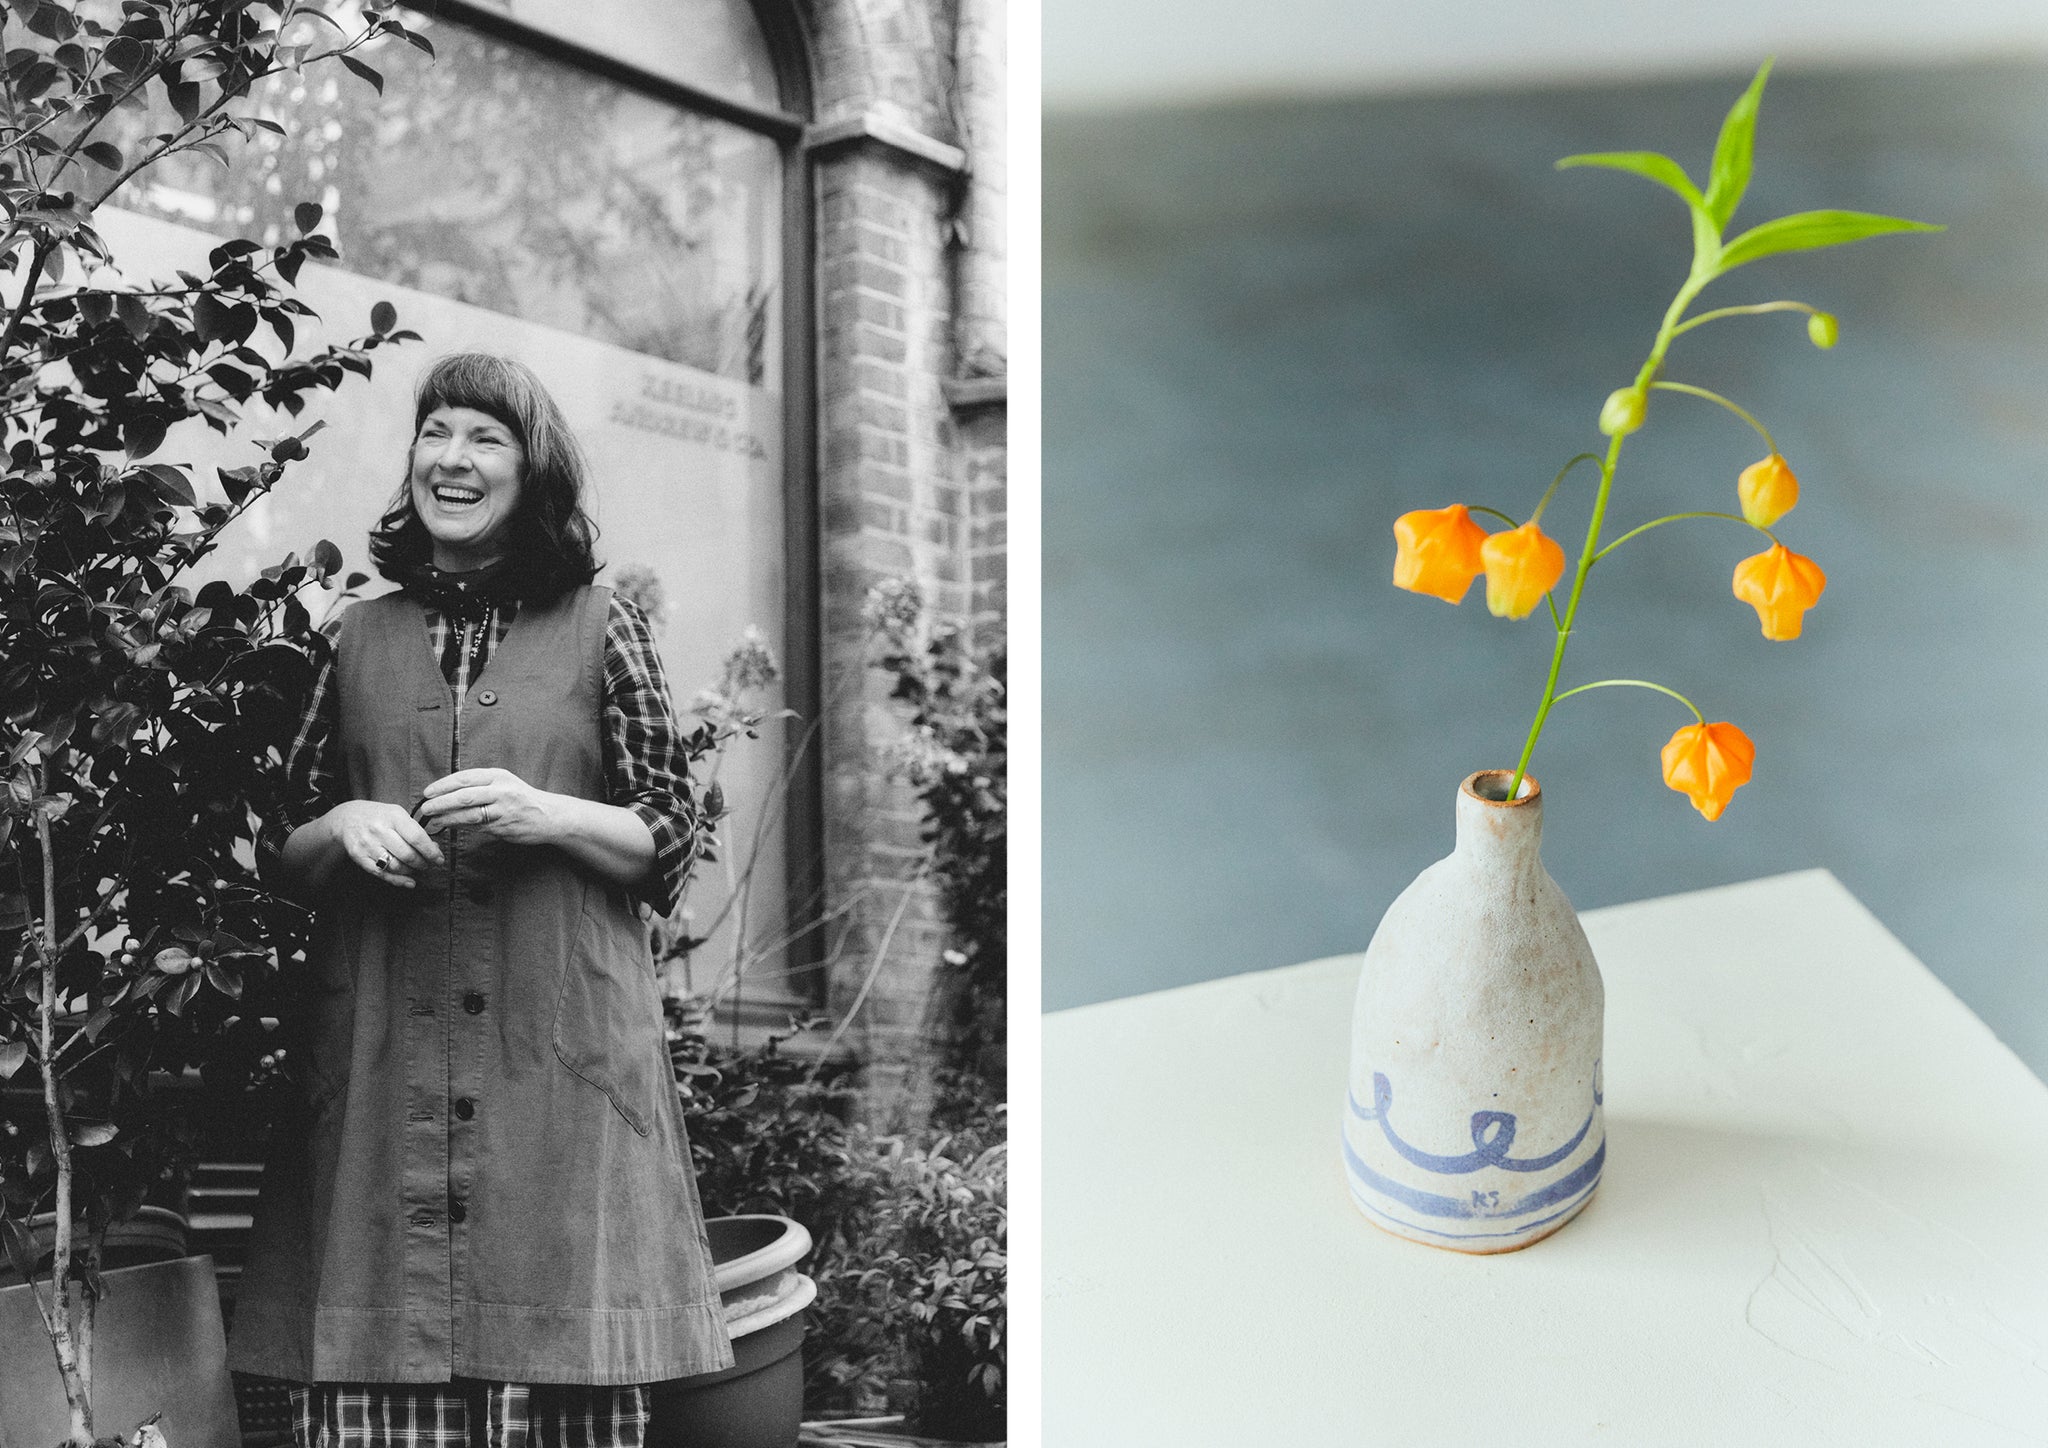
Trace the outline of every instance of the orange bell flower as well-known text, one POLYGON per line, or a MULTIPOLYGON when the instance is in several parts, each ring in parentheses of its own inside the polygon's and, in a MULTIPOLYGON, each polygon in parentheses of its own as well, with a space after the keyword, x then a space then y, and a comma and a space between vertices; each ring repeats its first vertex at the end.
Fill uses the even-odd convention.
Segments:
POLYGON ((1557 583, 1565 571, 1565 555, 1560 545, 1550 538, 1533 521, 1516 528, 1486 537, 1480 553, 1487 576, 1487 604, 1493 615, 1515 619, 1525 618, 1557 583))
POLYGON ((1742 730, 1728 721, 1687 725, 1676 732, 1661 752, 1663 779, 1670 788, 1687 794, 1694 807, 1710 822, 1718 818, 1735 790, 1750 780, 1755 750, 1752 742, 1742 730))
POLYGON ((1780 454, 1774 453, 1742 470, 1737 481, 1743 517, 1754 526, 1768 528, 1796 506, 1799 495, 1798 480, 1780 454))
POLYGON ((1488 536, 1484 528, 1472 519, 1466 505, 1456 504, 1442 509, 1412 511, 1399 517, 1393 526, 1398 548, 1392 582, 1398 587, 1444 599, 1453 604, 1460 603, 1474 578, 1482 571, 1481 546, 1488 536))
POLYGON ((1814 561, 1777 543, 1765 552, 1745 558, 1734 568, 1733 596, 1757 609, 1765 638, 1778 641, 1795 639, 1801 635, 1803 612, 1817 604, 1826 586, 1826 575, 1814 561))

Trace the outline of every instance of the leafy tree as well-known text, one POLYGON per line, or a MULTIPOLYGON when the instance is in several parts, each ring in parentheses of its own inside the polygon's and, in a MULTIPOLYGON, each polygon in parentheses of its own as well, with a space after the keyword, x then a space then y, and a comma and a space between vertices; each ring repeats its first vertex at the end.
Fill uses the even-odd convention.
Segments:
POLYGON ((0 1073, 9 1088, 0 1152, 0 1238, 37 1295, 71 1410, 70 1442, 93 1444, 92 1330, 105 1228, 133 1212, 182 1147, 159 1085, 193 1065, 218 1082, 244 1082, 276 1055, 258 999, 280 956, 296 954, 298 921, 256 886, 252 843, 257 819, 275 807, 271 777, 319 645, 300 591, 332 583, 343 561, 329 542, 284 560, 244 587, 184 581, 239 515, 281 481, 319 427, 292 424, 311 399, 371 370, 374 350, 411 337, 380 302, 363 337, 298 355, 299 328, 313 314, 291 291, 303 263, 337 255, 317 204, 297 207, 295 236, 268 246, 241 239, 214 247, 204 270, 153 283, 123 278, 94 224, 95 210, 167 158, 200 155, 227 165, 238 142, 283 125, 249 112, 249 90, 267 77, 336 64, 382 89, 361 51, 386 37, 429 48, 382 8, 365 7, 336 18, 298 0, 9 0, 0 11, 0 558, 0 1073), (194 467, 156 459, 172 429, 193 420, 232 436, 254 406, 254 460, 202 480, 194 467), (54 1213, 54 1254, 40 1265, 28 1224, 36 1213, 54 1213))

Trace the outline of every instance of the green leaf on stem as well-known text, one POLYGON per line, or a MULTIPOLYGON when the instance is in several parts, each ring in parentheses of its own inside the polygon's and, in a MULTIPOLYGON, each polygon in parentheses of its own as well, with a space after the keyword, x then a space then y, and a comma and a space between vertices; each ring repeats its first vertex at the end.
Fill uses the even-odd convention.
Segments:
POLYGON ((1908 232, 1940 232, 1944 226, 1877 214, 1834 210, 1797 213, 1766 222, 1728 241, 1715 267, 1717 275, 1753 261, 1781 253, 1837 246, 1885 234, 1908 232))
POLYGON ((1767 59, 1724 119, 1714 155, 1704 204, 1718 234, 1726 229, 1745 192, 1752 173, 1755 128, 1760 99, 1773 62, 1767 59))
POLYGON ((166 464, 151 464, 141 469, 142 473, 150 479, 159 495, 166 501, 187 507, 196 506, 197 498, 190 482, 182 468, 166 464))
POLYGON ((25 1041, 12 1041, 0 1046, 0 1079, 11 1079, 27 1060, 29 1055, 29 1047, 25 1041))
POLYGON ((201 105, 200 86, 196 83, 166 83, 165 89, 168 100, 181 121, 190 126, 197 118, 201 105))
POLYGON ((134 338, 139 340, 148 334, 153 324, 153 319, 147 304, 141 297, 131 293, 120 293, 115 302, 116 309, 123 324, 134 338))
POLYGON ((122 34, 109 41, 102 53, 102 61, 109 69, 124 74, 132 74, 142 68, 149 58, 149 50, 143 43, 132 35, 122 34))
POLYGON ((1677 161, 1659 153, 1641 151, 1635 152, 1586 153, 1565 157, 1555 163, 1557 170, 1588 166, 1624 171, 1644 177, 1670 190, 1695 210, 1704 211, 1706 204, 1700 192, 1677 161))
POLYGON ((381 96, 384 86, 383 77, 377 70, 348 54, 341 54, 338 58, 349 71, 371 84, 375 91, 381 96))

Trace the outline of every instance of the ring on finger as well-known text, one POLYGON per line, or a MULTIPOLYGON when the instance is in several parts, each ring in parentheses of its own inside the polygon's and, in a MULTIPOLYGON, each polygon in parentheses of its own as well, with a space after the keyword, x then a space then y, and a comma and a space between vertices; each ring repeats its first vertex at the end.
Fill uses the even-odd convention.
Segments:
POLYGON ((379 856, 376 865, 379 871, 388 872, 395 868, 396 862, 394 857, 388 853, 379 856))

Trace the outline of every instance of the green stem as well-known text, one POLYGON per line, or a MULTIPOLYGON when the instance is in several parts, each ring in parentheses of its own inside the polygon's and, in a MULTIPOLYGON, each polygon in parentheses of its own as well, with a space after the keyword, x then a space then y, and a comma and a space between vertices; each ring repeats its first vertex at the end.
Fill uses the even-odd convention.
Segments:
POLYGON ((1709 390, 1681 383, 1660 381, 1650 384, 1656 389, 1677 392, 1698 397, 1715 403, 1737 415, 1761 435, 1773 454, 1779 453, 1775 443, 1767 429, 1750 413, 1732 401, 1709 390))
POLYGON ((1596 453, 1582 453, 1572 458, 1558 473, 1540 501, 1530 520, 1531 524, 1538 522, 1555 492, 1566 476, 1579 464, 1588 461, 1600 464, 1602 458, 1596 453))
POLYGON ((1595 561, 1605 557, 1627 541, 1654 528, 1673 522, 1692 519, 1709 518, 1729 521, 1753 528, 1769 537, 1774 544, 1780 543, 1772 529, 1751 523, 1738 515, 1714 511, 1700 511, 1669 515, 1644 524, 1619 537, 1601 549, 1596 556, 1595 561))
MULTIPOLYGON (((1506 797, 1518 798, 1519 787, 1556 697, 1558 678, 1589 572, 1599 552, 1600 534, 1625 433, 1612 435, 1602 466, 1602 474, 1584 545, 1580 552, 1564 617, 1557 627, 1556 640, 1544 691, 1528 734, 1506 797)), ((1686 308, 1715 275, 1697 263, 1674 297, 1661 322, 1651 350, 1640 369, 1633 386, 1646 391, 1657 376, 1686 308)))
POLYGON ((1557 702, 1594 689, 1623 686, 1636 687, 1655 691, 1672 698, 1685 705, 1703 726, 1705 722, 1702 712, 1686 697, 1667 687, 1647 681, 1632 679, 1607 679, 1584 684, 1559 694, 1553 702, 1557 702))
POLYGON ((1520 526, 1516 520, 1500 510, 1481 505, 1468 505, 1468 512, 1480 513, 1499 519, 1511 529, 1520 526))
POLYGON ((1696 315, 1674 329, 1674 337, 1709 321, 1740 315, 1754 315, 1786 311, 1802 312, 1810 316, 1819 314, 1819 309, 1804 303, 1787 300, 1781 300, 1767 303, 1720 308, 1696 315))

